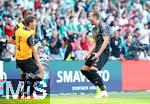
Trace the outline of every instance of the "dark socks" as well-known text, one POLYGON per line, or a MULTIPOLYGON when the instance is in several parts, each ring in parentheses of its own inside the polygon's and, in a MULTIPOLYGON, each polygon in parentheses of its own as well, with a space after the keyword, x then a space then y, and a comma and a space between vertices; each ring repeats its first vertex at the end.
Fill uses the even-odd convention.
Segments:
POLYGON ((26 80, 24 88, 25 96, 29 95, 26 93, 28 93, 27 88, 30 87, 30 92, 29 90, 30 93, 28 94, 32 95, 34 91, 34 83, 37 81, 34 79, 30 79, 26 80))
POLYGON ((81 70, 81 73, 92 83, 96 86, 97 86, 95 83, 93 79, 90 75, 90 71, 81 70))
POLYGON ((90 75, 92 76, 95 83, 101 90, 102 91, 104 91, 105 90, 104 85, 102 81, 102 79, 99 75, 96 70, 90 70, 90 75))
POLYGON ((24 90, 24 91, 26 98, 28 94, 27 93, 28 91, 27 90, 28 86, 30 86, 32 81, 30 80, 32 79, 28 79, 25 81, 24 90))
POLYGON ((34 94, 33 93, 35 89, 34 88, 34 83, 37 81, 34 79, 32 79, 30 83, 30 96, 34 94))
POLYGON ((101 78, 97 72, 96 70, 92 70, 88 71, 81 70, 82 74, 86 76, 86 78, 96 86, 98 86, 101 90, 102 91, 106 90, 105 89, 101 78))
POLYGON ((34 88, 34 83, 36 82, 37 84, 37 81, 42 81, 42 79, 38 77, 33 78, 35 79, 30 78, 25 80, 25 79, 21 81, 24 81, 24 86, 22 90, 21 92, 20 90, 19 96, 22 96, 24 91, 25 94, 24 94, 27 98, 28 94, 27 94, 28 92, 27 90, 29 86, 30 88, 30 93, 29 94, 32 95, 35 89, 34 88))

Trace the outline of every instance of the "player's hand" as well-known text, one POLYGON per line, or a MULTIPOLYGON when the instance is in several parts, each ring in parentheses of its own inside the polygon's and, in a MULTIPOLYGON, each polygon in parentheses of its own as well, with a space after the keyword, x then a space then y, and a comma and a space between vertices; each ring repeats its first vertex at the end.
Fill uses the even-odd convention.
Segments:
POLYGON ((92 60, 97 59, 101 56, 100 55, 99 53, 92 53, 94 54, 94 58, 93 56, 92 60))
POLYGON ((45 74, 45 67, 41 65, 39 66, 40 74, 37 75, 38 77, 43 78, 45 74))
POLYGON ((44 70, 46 68, 44 66, 40 65, 39 66, 39 70, 44 70))

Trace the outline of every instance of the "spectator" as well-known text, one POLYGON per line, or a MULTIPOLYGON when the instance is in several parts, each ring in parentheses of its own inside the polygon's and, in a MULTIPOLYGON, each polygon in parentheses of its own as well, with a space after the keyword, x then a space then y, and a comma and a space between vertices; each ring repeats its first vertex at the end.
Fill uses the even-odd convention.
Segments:
POLYGON ((66 26, 66 22, 64 17, 61 17, 59 21, 59 18, 57 22, 58 26, 58 30, 60 35, 61 40, 63 37, 68 37, 67 29, 66 26))
POLYGON ((86 32, 88 33, 84 36, 86 37, 82 37, 81 44, 82 51, 83 50, 89 51, 87 50, 91 49, 92 45, 93 47, 94 41, 94 39, 89 35, 93 35, 92 34, 91 32, 86 32))
POLYGON ((4 38, 4 25, 2 19, 0 19, 0 38, 4 38))
POLYGON ((41 60, 51 60, 50 53, 50 51, 48 47, 47 48, 47 43, 46 39, 43 39, 41 45, 38 50, 39 56, 41 60))
POLYGON ((6 48, 3 52, 3 58, 2 56, 3 60, 10 61, 15 60, 15 45, 9 44, 7 44, 6 48))
POLYGON ((137 52, 136 47, 133 46, 132 36, 127 36, 126 40, 125 38, 125 43, 122 48, 122 54, 121 59, 137 59, 137 52))
POLYGON ((68 35, 72 35, 77 33, 77 28, 75 24, 74 23, 74 16, 70 16, 69 18, 69 22, 67 26, 68 34, 68 35))
POLYGON ((139 41, 140 41, 143 48, 144 48, 143 53, 144 51, 144 57, 148 58, 146 57, 150 56, 149 52, 150 48, 150 30, 148 28, 148 24, 144 24, 144 29, 140 30, 140 32, 139 41))
POLYGON ((14 33, 15 25, 12 24, 12 19, 9 15, 7 18, 7 22, 5 26, 4 25, 4 30, 6 39, 9 39, 9 37, 12 37, 14 33))
POLYGON ((140 10, 141 12, 142 10, 142 5, 140 4, 140 0, 135 0, 135 3, 134 1, 133 5, 135 8, 140 10))
POLYGON ((60 58, 60 49, 62 45, 60 39, 59 40, 58 35, 56 31, 54 31, 53 33, 52 31, 52 36, 49 42, 50 44, 50 49, 51 57, 55 60, 61 59, 60 58))
POLYGON ((51 32, 51 28, 49 22, 47 18, 46 19, 45 17, 44 22, 41 28, 42 30, 43 36, 44 34, 44 40, 45 38, 48 42, 49 41, 52 35, 51 32))
POLYGON ((41 24, 40 19, 41 18, 37 18, 36 33, 39 37, 41 41, 43 38, 44 40, 44 34, 43 33, 44 31, 42 29, 43 24, 41 24))
POLYGON ((61 59, 64 59, 66 51, 68 44, 69 39, 65 37, 62 39, 61 40, 62 47, 60 49, 60 53, 61 59))
POLYGON ((35 11, 39 8, 41 4, 41 0, 35 0, 34 3, 34 7, 35 11))
MULTIPOLYGON (((76 40, 76 35, 70 35, 69 38, 68 46, 67 47, 65 55, 64 60, 68 61, 73 60, 75 60, 75 51, 82 49, 81 48, 79 44, 77 43, 80 41, 76 40)), ((78 37, 78 39, 79 39, 79 38, 78 37)))
POLYGON ((131 19, 130 19, 128 24, 126 24, 122 27, 126 30, 124 31, 128 31, 132 32, 136 29, 134 21, 131 19))
POLYGON ((115 31, 114 36, 115 37, 112 37, 110 42, 111 50, 111 56, 116 59, 119 59, 120 58, 121 50, 121 40, 119 36, 119 32, 117 31, 115 31))
POLYGON ((118 30, 119 30, 119 26, 116 18, 115 22, 114 20, 111 25, 112 25, 112 28, 111 29, 113 33, 118 30))
POLYGON ((140 35, 139 39, 140 37, 140 42, 144 45, 148 45, 149 47, 150 43, 150 30, 148 28, 148 24, 144 24, 144 29, 140 30, 140 35))
POLYGON ((57 15, 53 13, 52 16, 51 23, 50 21, 50 26, 53 31, 56 31, 57 29, 56 16, 57 15))

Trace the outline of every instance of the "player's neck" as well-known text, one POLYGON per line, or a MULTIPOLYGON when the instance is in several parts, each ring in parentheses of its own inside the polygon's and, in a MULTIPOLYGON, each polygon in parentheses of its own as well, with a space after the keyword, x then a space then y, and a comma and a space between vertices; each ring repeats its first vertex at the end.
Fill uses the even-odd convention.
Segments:
POLYGON ((100 23, 100 21, 98 19, 95 25, 95 27, 98 27, 100 23))
POLYGON ((33 30, 33 27, 29 27, 31 26, 27 27, 31 30, 33 30))

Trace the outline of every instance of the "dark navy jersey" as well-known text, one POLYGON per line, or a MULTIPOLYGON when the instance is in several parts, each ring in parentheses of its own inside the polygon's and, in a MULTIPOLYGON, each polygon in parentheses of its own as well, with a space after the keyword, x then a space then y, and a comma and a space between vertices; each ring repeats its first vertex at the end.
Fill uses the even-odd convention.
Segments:
MULTIPOLYGON (((93 32, 92 30, 95 40, 96 40, 96 47, 94 51, 94 52, 98 52, 101 47, 102 44, 104 40, 103 41, 103 36, 110 36, 110 30, 108 26, 103 22, 100 22, 99 26, 93 28, 93 32)), ((109 43, 104 51, 109 51, 110 44, 109 46, 109 43)))

